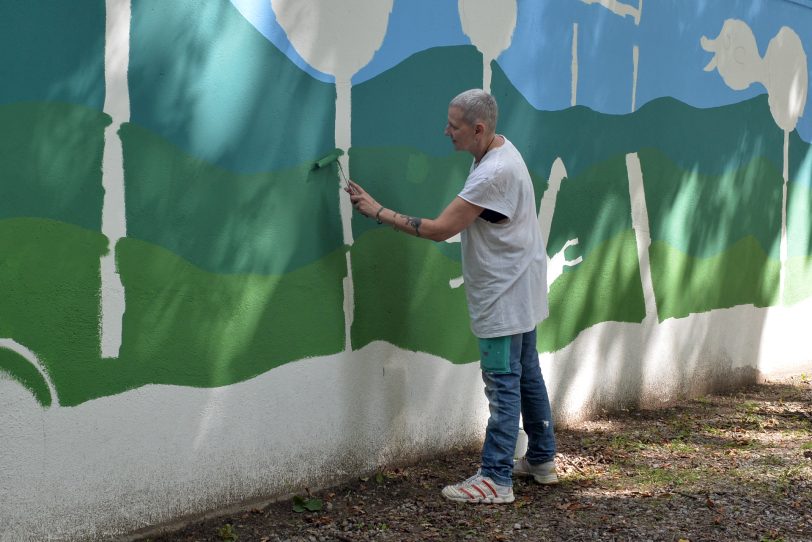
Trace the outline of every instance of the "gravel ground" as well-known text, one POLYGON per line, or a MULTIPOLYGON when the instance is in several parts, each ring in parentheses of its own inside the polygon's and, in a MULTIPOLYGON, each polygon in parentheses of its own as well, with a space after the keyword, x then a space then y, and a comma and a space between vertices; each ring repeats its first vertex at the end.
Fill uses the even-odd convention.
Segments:
POLYGON ((440 497, 442 486, 469 477, 478 467, 478 450, 458 450, 418 464, 393 467, 333 488, 233 514, 186 525, 179 529, 137 538, 153 542, 184 541, 328 542, 385 541, 589 541, 812 541, 812 380, 804 375, 758 385, 730 395, 713 395, 660 410, 616 412, 557 432, 559 485, 541 486, 532 481, 515 481, 516 502, 508 505, 473 505, 453 503, 440 497))

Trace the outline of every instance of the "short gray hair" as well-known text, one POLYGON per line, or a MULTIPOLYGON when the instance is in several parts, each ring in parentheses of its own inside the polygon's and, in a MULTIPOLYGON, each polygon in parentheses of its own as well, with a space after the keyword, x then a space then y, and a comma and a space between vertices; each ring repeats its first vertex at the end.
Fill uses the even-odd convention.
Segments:
POLYGON ((457 107, 463 112, 463 120, 468 124, 473 126, 477 122, 481 122, 489 129, 495 131, 498 117, 498 107, 496 101, 493 96, 481 89, 470 89, 459 94, 450 102, 449 107, 457 107))

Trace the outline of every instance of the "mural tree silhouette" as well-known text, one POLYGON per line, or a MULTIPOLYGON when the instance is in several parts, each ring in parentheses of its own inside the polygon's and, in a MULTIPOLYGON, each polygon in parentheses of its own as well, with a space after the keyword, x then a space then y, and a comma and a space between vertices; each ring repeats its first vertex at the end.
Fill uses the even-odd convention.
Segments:
POLYGON ((784 134, 782 172, 783 176, 780 245, 779 251, 780 257, 779 298, 783 302, 786 279, 786 264, 788 252, 787 225, 787 185, 789 177, 789 135, 796 127, 798 120, 803 114, 808 92, 808 79, 807 58, 800 37, 791 29, 783 26, 770 41, 764 57, 760 57, 754 33, 745 22, 735 19, 727 19, 717 37, 712 39, 702 36, 701 43, 702 49, 715 54, 704 70, 711 71, 716 69, 727 85, 734 90, 744 90, 754 83, 761 83, 767 89, 769 107, 773 118, 784 134))
POLYGON ((517 7, 516 0, 458 0, 458 10, 463 30, 470 39, 472 43, 483 55, 483 90, 490 92, 492 74, 491 63, 510 45, 517 18, 517 7))
MULTIPOLYGON (((383 41, 394 0, 271 0, 271 5, 276 17, 294 48, 309 65, 322 72, 333 75, 336 81, 336 105, 335 140, 336 146, 346 151, 351 147, 351 78, 360 69, 368 63, 383 41)), ((345 347, 351 350, 351 331, 354 309, 351 260, 349 250, 346 255, 348 275, 344 281, 345 347)), ((344 244, 350 245, 354 242, 351 225, 352 207, 348 195, 339 187, 339 202, 344 244)), ((344 171, 350 172, 347 155, 338 158, 344 171)))

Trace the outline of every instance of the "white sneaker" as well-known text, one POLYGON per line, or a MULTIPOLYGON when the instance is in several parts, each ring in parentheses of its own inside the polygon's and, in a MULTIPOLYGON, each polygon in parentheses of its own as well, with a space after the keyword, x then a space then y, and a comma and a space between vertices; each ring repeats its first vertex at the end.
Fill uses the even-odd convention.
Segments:
POLYGON ((471 503, 486 503, 490 504, 509 503, 513 502, 515 498, 511 487, 498 485, 490 477, 482 476, 478 471, 477 474, 458 484, 446 486, 442 491, 443 496, 453 501, 471 503))
POLYGON ((541 464, 535 465, 531 465, 525 457, 515 461, 513 472, 516 476, 532 476, 539 484, 554 484, 558 483, 558 479, 555 467, 555 461, 551 460, 541 464))

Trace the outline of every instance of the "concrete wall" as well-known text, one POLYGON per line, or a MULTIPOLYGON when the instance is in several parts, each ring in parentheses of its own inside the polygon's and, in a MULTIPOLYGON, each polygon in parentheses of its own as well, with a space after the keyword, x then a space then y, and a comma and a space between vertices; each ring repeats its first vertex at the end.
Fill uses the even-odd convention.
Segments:
POLYGON ((500 130, 523 152, 533 177, 549 259, 550 317, 539 326, 538 350, 559 425, 588 417, 598 409, 656 405, 777 374, 812 370, 812 343, 805 338, 812 311, 812 123, 808 100, 812 7, 808 0, 659 0, 448 0, 81 0, 0 0, 0 504, 0 540, 82 540, 111 536, 242 500, 285 494, 481 439, 487 414, 464 298, 458 242, 433 243, 396 233, 351 213, 337 164, 391 209, 433 217, 458 193, 471 160, 443 138, 447 102, 462 89, 485 86, 500 102, 500 130), (338 162, 316 170, 312 165, 336 147, 348 152, 338 162))

